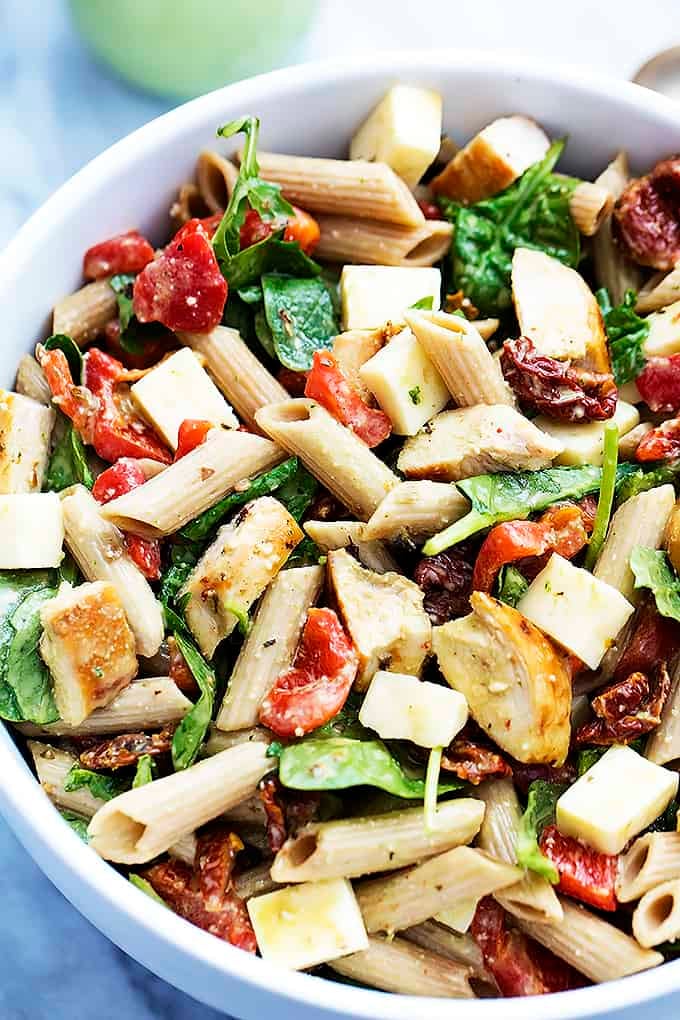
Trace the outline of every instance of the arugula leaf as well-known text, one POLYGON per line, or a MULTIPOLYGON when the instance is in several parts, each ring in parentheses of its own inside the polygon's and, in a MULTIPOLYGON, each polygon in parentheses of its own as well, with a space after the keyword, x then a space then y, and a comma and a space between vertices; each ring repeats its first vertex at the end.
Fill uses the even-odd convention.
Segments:
POLYGON ((61 809, 60 808, 59 813, 62 817, 85 844, 89 844, 89 839, 87 831, 88 827, 88 820, 70 811, 61 809))
MULTIPOLYGON (((472 506, 468 514, 429 540, 423 547, 423 552, 429 556, 439 553, 479 531, 506 520, 526 519, 532 512, 541 510, 560 500, 577 499, 599 490, 602 478, 602 468, 591 465, 574 467, 560 467, 541 470, 479 475, 457 482, 458 488, 470 499, 472 506)), ((617 485, 637 468, 631 464, 620 464, 617 468, 617 485)))
POLYGON ((634 576, 636 588, 644 587, 650 589, 654 596, 658 612, 663 616, 680 621, 680 580, 670 564, 665 552, 636 545, 630 556, 629 563, 634 576))
POLYGON ((70 792, 85 788, 96 798, 106 801, 110 800, 130 789, 129 779, 119 776, 109 775, 82 768, 76 763, 70 770, 64 781, 64 791, 70 792))
MULTIPOLYGON (((282 748, 279 757, 279 777, 282 784, 290 788, 302 790, 320 790, 343 789, 363 785, 374 786, 402 798, 423 799, 425 795, 425 781, 420 779, 409 777, 381 740, 360 740, 341 737, 331 737, 324 739, 308 739, 282 748)), ((463 784, 458 781, 438 784, 438 795, 460 789, 463 784)))
POLYGON ((43 345, 46 350, 53 350, 57 349, 62 351, 66 357, 70 369, 73 382, 78 385, 82 382, 83 357, 81 351, 71 337, 65 334, 53 334, 45 341, 43 345))
POLYGON ((88 465, 85 448, 81 437, 70 421, 64 423, 64 430, 60 439, 53 449, 48 466, 44 488, 47 491, 59 492, 73 484, 81 483, 91 490, 94 484, 94 477, 88 465))
POLYGON ((609 525, 613 503, 616 483, 616 475, 618 460, 618 446, 619 432, 616 423, 608 420, 604 425, 602 477, 595 520, 591 536, 585 556, 585 567, 589 570, 593 569, 601 548, 604 543, 609 525))
POLYGON ((155 778, 156 772, 156 766, 151 756, 147 754, 141 756, 137 763, 135 774, 132 783, 132 789, 151 783, 155 778))
POLYGON ((517 568, 511 565, 507 565, 501 569, 498 579, 498 598, 503 602, 515 608, 529 587, 528 581, 517 568))
POLYGON ((643 351, 644 343, 648 336, 650 328, 649 322, 635 313, 636 295, 633 290, 627 290, 620 305, 612 306, 608 291, 604 287, 596 292, 596 297, 602 313, 605 330, 608 339, 614 378, 619 386, 636 378, 644 368, 645 358, 643 351))
POLYGON ((183 656, 201 691, 199 699, 182 719, 173 736, 172 747, 172 758, 175 771, 183 770, 193 764, 203 741, 212 716, 216 683, 215 674, 193 643, 179 631, 175 631, 174 636, 178 648, 183 656))
POLYGON ((643 492, 664 484, 676 484, 680 475, 680 459, 659 465, 651 469, 645 469, 639 466, 625 478, 617 489, 617 505, 620 505, 628 499, 643 492))
POLYGON ((55 721, 59 718, 52 691, 51 677, 39 653, 38 644, 42 631, 40 612, 42 605, 56 594, 56 581, 53 572, 36 570, 32 571, 0 571, 0 717, 16 722, 27 721, 42 725, 55 721))
POLYGON ((556 802, 567 788, 566 784, 557 784, 538 779, 529 786, 527 807, 520 821, 516 846, 517 865, 533 871, 555 884, 559 883, 559 875, 557 870, 539 848, 538 840, 543 829, 554 822, 556 802))
POLYGON ((267 273, 278 273, 298 277, 316 277, 321 273, 321 267, 303 252, 297 242, 287 242, 282 239, 282 232, 279 231, 235 254, 226 261, 221 261, 221 268, 230 288, 238 292, 238 296, 248 304, 254 304, 251 288, 267 273))
POLYGON ((440 199, 443 215, 454 224, 452 252, 455 289, 461 289, 483 315, 495 315, 511 308, 511 264, 515 247, 525 247, 542 251, 569 266, 577 267, 580 257, 580 237, 569 210, 569 201, 578 181, 573 178, 554 175, 552 171, 564 148, 565 140, 553 142, 542 160, 527 169, 521 178, 500 194, 467 207, 447 199, 440 199))
POLYGON ((141 891, 151 899, 157 903, 169 909, 167 904, 156 892, 151 884, 145 879, 140 876, 133 873, 129 873, 128 878, 131 884, 141 891))
POLYGON ((270 328, 277 357, 285 367, 298 371, 305 371, 311 368, 313 352, 326 348, 330 339, 337 334, 339 329, 329 291, 323 280, 312 278, 306 279, 268 274, 262 278, 265 315, 270 328))

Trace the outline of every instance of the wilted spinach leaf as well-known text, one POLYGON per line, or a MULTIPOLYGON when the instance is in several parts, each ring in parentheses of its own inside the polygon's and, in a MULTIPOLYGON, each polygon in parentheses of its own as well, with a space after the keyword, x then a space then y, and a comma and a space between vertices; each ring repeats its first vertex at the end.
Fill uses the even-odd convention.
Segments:
POLYGON ((87 830, 88 826, 88 820, 68 810, 60 810, 59 812, 62 817, 70 826, 82 841, 87 844, 89 841, 87 830))
POLYGON ((542 780, 536 780, 529 787, 527 807, 520 821, 516 846, 517 862, 519 866, 533 871, 545 878, 554 885, 559 882, 559 874, 553 864, 540 850, 538 840, 544 828, 554 822, 556 805, 558 799, 566 789, 566 785, 552 783, 542 780))
POLYGON ((498 579, 498 599, 515 608, 529 587, 528 581, 517 568, 511 565, 507 565, 501 569, 498 579))

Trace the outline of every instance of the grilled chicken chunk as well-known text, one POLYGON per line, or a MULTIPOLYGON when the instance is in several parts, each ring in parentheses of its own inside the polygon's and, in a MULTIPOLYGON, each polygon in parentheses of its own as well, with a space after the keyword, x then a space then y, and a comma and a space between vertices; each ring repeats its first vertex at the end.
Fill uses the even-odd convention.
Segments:
POLYGON ((562 764, 568 754, 570 735, 571 677, 563 659, 549 640, 516 610, 483 593, 474 592, 469 600, 474 611, 470 615, 433 628, 433 647, 446 681, 467 698, 471 715, 499 746, 520 762, 562 764))

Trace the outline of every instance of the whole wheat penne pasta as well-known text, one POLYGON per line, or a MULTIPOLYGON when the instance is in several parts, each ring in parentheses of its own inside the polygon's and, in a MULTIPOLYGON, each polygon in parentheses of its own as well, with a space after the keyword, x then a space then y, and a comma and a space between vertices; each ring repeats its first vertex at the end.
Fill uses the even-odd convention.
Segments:
POLYGON ((235 165, 220 154, 211 150, 203 150, 198 157, 196 165, 196 183, 201 196, 211 213, 221 212, 226 208, 238 176, 238 170, 235 165))
POLYGON ((0 389, 0 494, 40 492, 45 475, 49 458, 51 436, 56 414, 53 409, 27 396, 0 389))
POLYGON ((582 181, 575 188, 569 201, 569 208, 571 216, 579 232, 586 236, 594 236, 612 211, 615 199, 613 195, 607 187, 600 183, 582 181))
POLYGON ((251 427, 256 427, 255 414, 259 408, 288 398, 288 394, 244 342, 236 330, 223 326, 218 326, 209 333, 198 334, 182 333, 178 334, 181 341, 205 358, 205 368, 213 378, 216 384, 239 415, 251 427))
MULTIPOLYGON (((224 818, 236 825, 252 825, 259 826, 263 831, 266 820, 266 814, 262 800, 257 792, 245 800, 231 808, 224 814, 224 818)), ((267 750, 260 744, 261 750, 267 750)), ((245 746, 244 742, 243 744, 233 746, 245 746)))
POLYGON ((495 859, 480 850, 465 846, 458 846, 403 872, 357 884, 355 891, 367 932, 385 932, 389 934, 420 923, 438 913, 449 909, 462 900, 476 899, 516 883, 523 875, 520 869, 495 859))
POLYGON ((471 935, 454 932, 433 920, 429 920, 405 930, 400 933, 401 937, 431 952, 469 967, 473 977, 496 989, 496 983, 489 971, 485 967, 481 950, 471 935))
MULTIPOLYGON (((477 842, 480 847, 496 858, 511 864, 516 864, 516 846, 521 812, 517 795, 512 780, 502 779, 483 783, 477 792, 486 804, 486 811, 477 842)), ((514 916, 554 923, 562 919, 562 909, 553 888, 545 879, 533 872, 528 872, 516 885, 506 889, 496 895, 498 902, 514 916)))
POLYGON ((274 738, 273 734, 264 727, 256 726, 241 730, 226 732, 217 728, 215 724, 211 722, 208 734, 208 738, 201 752, 204 756, 213 755, 241 743, 257 742, 267 744, 271 743, 274 738))
POLYGON ((636 304, 636 310, 639 314, 644 315, 660 310, 680 299, 680 262, 669 272, 660 272, 652 275, 646 283, 639 289, 636 304))
POLYGON ((102 279, 87 284, 75 292, 61 299, 55 306, 53 312, 53 334, 67 334, 79 345, 84 345, 93 340, 101 333, 106 323, 117 314, 117 298, 107 279, 102 279))
POLYGON ((320 229, 320 237, 314 256, 331 262, 405 266, 431 266, 440 261, 449 250, 453 228, 448 221, 426 220, 416 227, 402 227, 391 223, 341 216, 318 215, 317 219, 320 229))
POLYGON ((488 340, 497 332, 500 324, 500 320, 496 318, 489 318, 485 319, 478 319, 474 320, 474 324, 475 328, 485 342, 488 340))
POLYGON ((426 480, 402 482, 389 491, 364 527, 363 538, 368 539, 381 539, 392 540, 405 536, 417 541, 436 533, 463 516, 469 510, 469 501, 454 485, 426 480))
POLYGON ((197 838, 195 832, 191 832, 179 838, 168 850, 168 854, 193 868, 197 846, 197 838))
POLYGON ((103 858, 125 864, 143 863, 162 853, 183 836, 245 800, 253 794, 261 778, 275 767, 275 761, 267 757, 263 744, 247 743, 232 748, 181 771, 124 793, 108 802, 97 811, 88 828, 91 845, 103 858))
POLYGON ((306 825, 293 839, 288 839, 276 856, 272 868, 272 877, 278 882, 298 882, 340 877, 354 877, 375 872, 395 869, 471 841, 478 831, 484 814, 484 805, 480 800, 462 798, 439 804, 437 829, 431 832, 426 829, 423 809, 418 807, 367 818, 349 819, 306 825))
POLYGON ((378 329, 357 329, 345 331, 334 338, 332 350, 341 370, 366 403, 370 405, 375 405, 375 398, 363 381, 359 371, 363 364, 382 348, 389 337, 389 331, 386 327, 378 329))
POLYGON ((492 356, 474 324, 460 317, 441 312, 432 312, 408 310, 404 317, 418 340, 439 372, 446 386, 459 407, 481 404, 506 404, 515 407, 515 399, 512 391, 503 378, 500 365, 492 356))
POLYGON ((214 429, 210 432, 206 441, 143 485, 111 501, 101 509, 104 517, 122 529, 147 538, 155 538, 174 533, 234 489, 237 484, 269 469, 284 459, 285 454, 280 447, 266 439, 246 432, 214 429))
POLYGON ((618 445, 618 457, 620 461, 631 461, 635 459, 635 454, 638 446, 641 440, 648 432, 652 430, 653 426, 650 422, 641 422, 630 431, 620 438, 618 445))
POLYGON ((668 484, 651 489, 632 497, 622 504, 613 516, 608 533, 593 570, 594 576, 619 590, 627 599, 631 599, 634 592, 634 577, 629 565, 630 556, 634 548, 639 545, 655 549, 661 546, 668 519, 675 503, 675 493, 672 485, 668 484))
POLYGON ((65 490, 61 495, 66 544, 87 581, 110 581, 117 590, 136 640, 137 651, 143 656, 152 656, 157 652, 163 639, 164 630, 160 606, 148 582, 128 555, 122 535, 114 525, 102 516, 99 505, 84 486, 78 485, 65 490))
POLYGON ((242 647, 231 675, 226 693, 216 720, 216 727, 222 730, 239 730, 255 726, 261 704, 280 673, 292 664, 309 607, 314 604, 323 583, 324 571, 323 566, 308 566, 281 571, 274 579, 262 598, 249 633, 242 647))
POLYGON ((328 551, 352 546, 356 549, 359 560, 367 567, 377 573, 400 570, 398 565, 385 545, 379 540, 364 540, 363 536, 366 525, 356 521, 306 521, 303 528, 309 536, 323 551, 328 551))
POLYGON ((50 800, 59 808, 72 811, 85 818, 90 818, 105 802, 95 797, 86 786, 72 791, 64 790, 66 779, 71 769, 78 761, 74 756, 65 751, 42 742, 28 740, 28 746, 32 756, 39 782, 50 800))
POLYGON ((653 888, 643 895, 632 916, 632 928, 635 938, 640 945, 648 949, 666 942, 673 942, 680 937, 680 878, 675 878, 653 888))
POLYGON ((261 178, 279 183, 285 198, 312 213, 323 213, 383 221, 414 227, 423 224, 424 217, 414 197, 406 185, 387 164, 355 160, 340 160, 294 156, 262 152, 258 157, 261 178))
POLYGON ((620 859, 616 887, 617 899, 621 902, 631 902, 665 882, 680 878, 680 832, 649 832, 638 838, 627 852, 620 859))
MULTIPOLYGON (((593 239, 592 247, 596 278, 598 286, 607 288, 613 305, 619 304, 623 300, 626 290, 631 289, 638 292, 642 275, 639 267, 626 258, 615 242, 612 234, 611 213, 605 217, 593 239)), ((620 197, 630 179, 626 152, 621 152, 596 179, 595 184, 605 188, 612 196, 615 202, 620 197)))
POLYGON ((663 964, 663 955, 641 947, 637 941, 580 905, 560 897, 564 915, 562 923, 549 924, 541 921, 518 918, 519 928, 594 982, 601 982, 627 976, 663 964))
POLYGON ((272 880, 270 873, 270 862, 264 862, 238 875, 234 880, 234 888, 237 894, 244 900, 270 892, 279 887, 277 883, 272 880))
POLYGON ((658 726, 649 736, 645 749, 645 756, 651 761, 659 765, 664 765, 680 758, 680 658, 671 667, 671 688, 661 713, 661 720, 658 726))
POLYGON ((368 949, 332 961, 327 965, 339 974, 372 987, 401 994, 459 998, 475 998, 469 983, 470 970, 466 967, 423 949, 401 938, 389 939, 378 936, 370 936, 368 949))
POLYGON ((256 415, 256 421, 263 431, 288 451, 299 456, 309 471, 334 495, 361 520, 367 520, 391 488, 398 483, 398 477, 349 429, 344 427, 320 405, 309 399, 301 398, 270 405, 259 410, 256 415))
POLYGON ((28 354, 24 354, 19 362, 16 377, 16 388, 17 392, 34 400, 43 405, 51 406, 52 394, 42 369, 35 358, 28 354))
POLYGON ((194 217, 205 217, 209 211, 196 184, 192 182, 187 182, 180 187, 176 200, 170 206, 169 213, 173 226, 177 229, 194 217))

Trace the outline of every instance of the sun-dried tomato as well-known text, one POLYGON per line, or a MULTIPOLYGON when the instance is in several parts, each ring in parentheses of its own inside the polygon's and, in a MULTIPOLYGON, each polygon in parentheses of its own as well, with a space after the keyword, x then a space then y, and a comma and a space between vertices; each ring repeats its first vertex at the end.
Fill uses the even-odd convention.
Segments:
MULTIPOLYGON (((134 458, 122 457, 111 467, 100 474, 95 483, 92 493, 97 502, 104 504, 136 488, 145 483, 146 477, 139 463, 134 458)), ((146 539, 130 534, 125 534, 124 539, 129 556, 144 575, 151 580, 157 580, 160 576, 161 561, 160 542, 155 539, 146 539)))
POLYGON ((169 656, 169 664, 168 671, 169 677, 183 693, 189 697, 195 696, 199 691, 198 685, 173 636, 168 636, 167 641, 169 656))
POLYGON ((364 442, 371 448, 378 445, 388 438, 392 431, 392 425, 388 416, 381 410, 368 406, 343 373, 334 355, 328 350, 314 352, 312 368, 307 377, 304 392, 305 396, 317 401, 338 421, 349 428, 364 442))
POLYGON ((452 772, 460 779, 476 785, 488 778, 508 778, 512 776, 512 770, 501 754, 492 749, 463 738, 456 737, 444 751, 441 760, 441 768, 446 771, 452 772))
POLYGON ((642 463, 661 460, 674 459, 680 457, 680 418, 673 418, 664 422, 644 435, 636 448, 635 457, 637 461, 642 463))
POLYGON ((95 280, 123 273, 135 273, 141 271, 154 257, 154 250, 150 243, 135 229, 92 246, 86 251, 83 260, 83 274, 86 279, 95 280))
POLYGON ((156 757, 169 752, 172 744, 173 728, 165 727, 159 732, 150 734, 142 732, 126 733, 96 743, 96 745, 82 752, 79 757, 81 765, 90 769, 116 769, 133 765, 143 756, 148 755, 156 757))
POLYGON ((243 849, 243 842, 236 833, 214 826, 198 835, 194 864, 198 883, 198 889, 208 910, 220 910, 231 890, 232 877, 237 854, 243 849))
POLYGON ((660 661, 650 673, 633 672, 629 676, 610 685, 592 700, 591 706, 596 718, 578 728, 574 738, 575 746, 594 745, 605 746, 616 743, 627 743, 655 729, 661 721, 661 714, 670 690, 671 682, 665 663, 660 661))
POLYGON ((618 393, 613 376, 609 373, 597 373, 575 368, 568 363, 559 361, 538 352, 530 339, 525 337, 505 341, 501 355, 501 366, 505 378, 521 402, 526 406, 557 420, 574 422, 599 421, 612 418, 615 413, 618 393))
POLYGON ((624 649, 615 667, 614 681, 625 680, 632 672, 651 673, 659 662, 668 662, 672 660, 680 643, 680 625, 675 621, 658 613, 653 596, 649 595, 643 598, 634 618, 633 627, 624 649))
POLYGON ((472 590, 473 565, 469 561, 471 554, 469 546, 461 544, 454 549, 421 559, 416 566, 413 575, 415 581, 424 592, 424 607, 434 625, 440 625, 470 612, 469 597, 472 590))
POLYGON ((294 370, 283 367, 278 371, 276 378, 278 382, 284 387, 291 396, 296 397, 303 397, 308 373, 294 370))
POLYGON ((617 907, 615 885, 617 874, 618 856, 601 853, 585 845, 576 839, 562 834, 554 824, 544 828, 539 839, 539 846, 544 855, 553 863, 560 877, 558 889, 570 897, 605 911, 615 911, 617 907))
POLYGON ((576 767, 568 762, 561 766, 555 766, 537 763, 524 763, 512 761, 511 765, 514 784, 523 794, 527 795, 529 788, 534 781, 541 780, 555 784, 572 784, 577 777, 576 767))
POLYGON ((313 819, 317 814, 320 801, 319 794, 308 792, 300 792, 283 788, 277 776, 268 776, 260 782, 258 792, 265 811, 267 840, 272 853, 276 854, 288 838, 296 835, 297 831, 313 819))
POLYGON ((680 156, 676 156, 658 162, 650 174, 631 181, 618 200, 614 209, 612 223, 614 236, 627 256, 639 264, 661 270, 670 270, 680 258, 680 156))
POLYGON ((647 361, 643 370, 635 381, 640 394, 645 402, 653 412, 661 412, 668 413, 680 409, 680 353, 666 357, 657 357, 651 358, 647 361))

